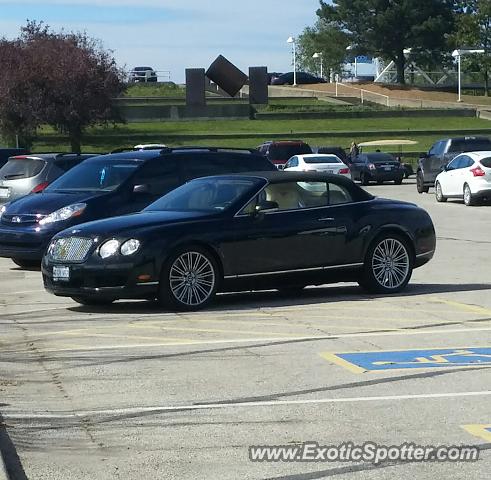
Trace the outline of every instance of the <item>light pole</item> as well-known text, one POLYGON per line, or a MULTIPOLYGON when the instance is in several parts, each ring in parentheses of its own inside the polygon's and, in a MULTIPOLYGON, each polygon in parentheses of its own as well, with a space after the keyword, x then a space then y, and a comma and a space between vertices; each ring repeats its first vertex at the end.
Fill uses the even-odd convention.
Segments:
MULTIPOLYGON (((358 67, 357 62, 357 56, 354 55, 354 76, 355 80, 357 76, 357 71, 358 67)), ((352 45, 348 45, 350 46, 346 47, 346 50, 349 51, 353 50, 355 47, 352 45)))
POLYGON ((296 42, 295 37, 291 36, 287 39, 287 43, 292 44, 293 64, 293 86, 297 86, 296 63, 296 42))
POLYGON ((457 49, 452 52, 452 56, 457 59, 458 69, 458 102, 462 102, 461 95, 461 56, 463 55, 477 53, 484 53, 484 49, 457 49))
POLYGON ((323 57, 321 52, 317 52, 312 55, 312 58, 316 59, 319 58, 320 60, 320 77, 323 78, 323 57))

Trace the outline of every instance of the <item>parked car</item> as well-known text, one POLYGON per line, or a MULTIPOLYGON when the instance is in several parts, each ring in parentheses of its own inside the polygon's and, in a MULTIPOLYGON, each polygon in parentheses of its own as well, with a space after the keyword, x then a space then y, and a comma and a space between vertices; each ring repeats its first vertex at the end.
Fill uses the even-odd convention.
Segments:
POLYGON ((345 149, 339 146, 321 146, 314 149, 317 151, 314 153, 325 154, 333 154, 337 156, 339 158, 346 164, 348 164, 348 158, 347 153, 345 149))
POLYGON ((405 171, 401 163, 390 154, 378 152, 372 153, 362 153, 358 155, 352 163, 350 163, 351 176, 353 180, 359 180, 362 185, 368 185, 370 181, 375 181, 380 184, 387 181, 393 181, 397 184, 401 184, 405 175, 405 171))
POLYGON ((443 139, 433 144, 428 153, 423 155, 419 160, 416 175, 418 193, 427 193, 430 187, 434 186, 437 175, 441 172, 443 166, 447 165, 451 160, 461 153, 476 151, 491 151, 491 140, 486 137, 458 137, 443 139))
POLYGON ((290 158, 284 167, 284 171, 310 171, 315 172, 315 171, 333 174, 344 175, 351 179, 350 170, 336 155, 330 154, 308 154, 304 155, 297 155, 290 158))
POLYGON ((83 222, 140 211, 166 193, 191 179, 212 174, 234 173, 252 170, 265 171, 276 169, 265 157, 258 154, 255 150, 195 147, 191 148, 180 147, 175 149, 133 151, 94 157, 83 162, 50 184, 41 194, 28 196, 12 202, 4 208, 0 221, 0 256, 10 258, 20 266, 38 265, 49 242, 54 235, 65 228, 72 228, 83 222))
POLYGON ((10 158, 6 164, 0 170, 0 205, 10 202, 31 193, 38 193, 45 189, 50 183, 84 160, 97 155, 98 154, 75 154, 48 153, 44 154, 40 154, 18 155, 10 158))
POLYGON ((491 199, 491 151, 484 151, 482 152, 470 152, 458 155, 447 165, 443 167, 443 171, 436 177, 435 186, 435 194, 437 202, 445 202, 449 198, 462 198, 467 206, 477 204, 480 199, 491 199))
POLYGON ((267 77, 268 75, 268 84, 271 85, 273 80, 274 80, 280 77, 283 73, 275 72, 268 72, 267 77))
MULTIPOLYGON (((306 72, 296 72, 296 84, 311 84, 326 83, 325 79, 315 76, 306 72)), ((271 85, 293 85, 294 81, 294 72, 288 72, 283 74, 278 77, 271 80, 271 85)))
POLYGON ((158 78, 156 71, 151 67, 142 66, 138 66, 133 69, 130 73, 129 82, 157 82, 158 78))
POLYGON ((435 232, 430 216, 416 205, 399 201, 375 198, 345 177, 313 172, 264 172, 258 175, 250 174, 207 177, 194 180, 169 193, 146 208, 143 212, 85 224, 62 231, 51 242, 41 265, 45 288, 56 295, 71 297, 81 304, 101 304, 124 298, 156 298, 163 304, 182 311, 205 307, 219 291, 257 290, 274 288, 289 291, 300 291, 304 286, 357 280, 367 291, 388 294, 402 291, 409 281, 413 270, 431 260, 435 249, 435 232))
POLYGON ((10 157, 18 155, 30 154, 29 150, 21 148, 0 148, 0 167, 3 167, 10 157))
POLYGON ((264 155, 274 164, 278 167, 282 168, 284 165, 292 156, 300 154, 309 154, 313 153, 311 147, 306 143, 300 140, 279 140, 275 141, 267 141, 257 147, 257 150, 264 155))

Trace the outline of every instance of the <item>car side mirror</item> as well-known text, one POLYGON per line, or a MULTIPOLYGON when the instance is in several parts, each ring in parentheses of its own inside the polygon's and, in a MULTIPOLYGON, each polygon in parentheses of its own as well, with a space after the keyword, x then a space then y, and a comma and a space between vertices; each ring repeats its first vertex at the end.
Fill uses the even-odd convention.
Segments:
POLYGON ((256 215, 261 213, 266 213, 278 210, 279 206, 277 202, 264 200, 266 201, 263 201, 257 205, 256 204, 255 211, 254 209, 256 215))
POLYGON ((286 166, 286 164, 278 164, 277 167, 278 170, 284 170, 286 166))
POLYGON ((441 171, 444 172, 448 171, 448 169, 447 165, 442 165, 441 167, 441 171))
POLYGON ((140 185, 135 185, 133 188, 133 193, 138 194, 146 194, 150 193, 149 185, 145 184, 138 184, 140 185))

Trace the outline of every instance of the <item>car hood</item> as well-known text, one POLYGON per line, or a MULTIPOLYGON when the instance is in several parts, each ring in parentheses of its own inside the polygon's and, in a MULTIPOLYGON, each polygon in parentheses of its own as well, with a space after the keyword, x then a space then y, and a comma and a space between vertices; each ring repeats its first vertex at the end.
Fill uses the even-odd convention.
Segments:
POLYGON ((78 225, 63 232, 59 235, 66 236, 69 234, 75 234, 85 236, 111 235, 115 236, 126 232, 178 223, 188 222, 189 221, 216 218, 217 214, 211 214, 208 212, 201 212, 195 211, 191 212, 171 211, 156 211, 146 212, 142 212, 93 221, 78 225))
POLYGON ((102 193, 88 192, 59 193, 53 192, 42 192, 44 193, 31 194, 14 201, 6 208, 9 215, 28 214, 36 214, 47 215, 61 208, 77 203, 85 203, 95 198, 109 194, 106 192, 102 193))

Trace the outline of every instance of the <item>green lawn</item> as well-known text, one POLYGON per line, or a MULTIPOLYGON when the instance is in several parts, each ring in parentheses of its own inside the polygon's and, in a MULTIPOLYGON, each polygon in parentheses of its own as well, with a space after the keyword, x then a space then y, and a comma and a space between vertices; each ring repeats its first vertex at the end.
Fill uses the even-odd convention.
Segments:
MULTIPOLYGON (((352 139, 358 142, 388 138, 394 138, 415 140, 419 144, 403 148, 402 153, 410 156, 418 152, 426 151, 433 142, 448 135, 448 132, 434 132, 434 130, 466 130, 471 134, 473 129, 491 129, 491 122, 475 118, 459 117, 432 117, 408 118, 394 117, 396 118, 369 119, 287 120, 260 120, 165 122, 155 123, 133 123, 122 125, 89 129, 83 142, 83 150, 87 152, 107 152, 119 147, 132 146, 138 143, 164 143, 172 146, 193 145, 205 145, 252 148, 269 139, 286 137, 304 139, 312 146, 333 145, 348 147, 352 139), (311 133, 303 138, 301 133, 311 133), (396 134, 393 130, 402 130, 396 134)), ((69 145, 65 138, 46 126, 40 130, 38 140, 34 147, 34 151, 68 151, 69 145)), ((393 151, 398 152, 397 146, 393 151)))
POLYGON ((129 97, 185 97, 185 89, 177 85, 170 84, 138 83, 130 84, 125 92, 124 96, 129 97))
MULTIPOLYGON (((491 122, 476 118, 458 117, 394 118, 329 119, 321 120, 232 120, 165 122, 139 123, 122 124, 115 126, 92 128, 87 131, 88 135, 140 134, 171 135, 216 134, 250 134, 259 137, 263 134, 275 133, 280 135, 284 133, 293 134, 297 132, 318 132, 322 135, 337 131, 379 131, 383 137, 383 131, 398 130, 407 131, 409 135, 412 130, 426 131, 448 129, 470 129, 475 128, 482 129, 491 128, 491 122)), ((51 128, 46 127, 40 130, 41 135, 56 134, 51 128)))

